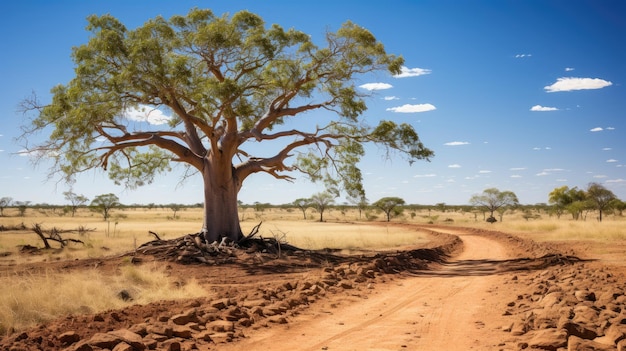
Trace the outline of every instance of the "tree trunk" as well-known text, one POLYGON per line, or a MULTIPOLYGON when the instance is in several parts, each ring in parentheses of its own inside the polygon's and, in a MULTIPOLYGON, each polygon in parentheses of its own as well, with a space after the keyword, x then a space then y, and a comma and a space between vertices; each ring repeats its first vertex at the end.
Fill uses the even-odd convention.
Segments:
POLYGON ((239 180, 236 179, 233 168, 230 162, 218 162, 216 159, 206 158, 203 172, 204 186, 204 220, 202 232, 207 242, 210 243, 221 240, 225 237, 233 241, 237 241, 243 237, 238 216, 237 195, 240 188, 239 180))

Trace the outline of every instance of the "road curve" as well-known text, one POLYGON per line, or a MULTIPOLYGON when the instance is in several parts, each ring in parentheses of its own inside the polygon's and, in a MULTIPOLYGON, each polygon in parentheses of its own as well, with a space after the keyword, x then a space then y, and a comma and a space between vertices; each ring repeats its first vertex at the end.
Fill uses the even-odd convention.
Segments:
POLYGON ((507 259, 505 247, 495 240, 458 231, 449 232, 458 235, 464 243, 464 250, 451 262, 434 271, 427 271, 423 274, 390 281, 386 284, 378 284, 373 292, 365 297, 359 296, 347 296, 321 308, 313 308, 294 318, 287 325, 252 331, 248 338, 222 348, 224 350, 330 350, 337 351, 360 350, 484 350, 492 341, 493 328, 499 328, 500 318, 489 296, 497 293, 497 288, 502 282, 502 276, 495 274, 493 261, 507 259))

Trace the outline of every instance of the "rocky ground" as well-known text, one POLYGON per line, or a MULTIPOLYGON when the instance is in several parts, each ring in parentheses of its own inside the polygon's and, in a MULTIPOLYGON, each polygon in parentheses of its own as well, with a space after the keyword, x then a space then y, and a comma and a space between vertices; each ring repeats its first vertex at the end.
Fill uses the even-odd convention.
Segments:
MULTIPOLYGON (((183 301, 166 301, 88 315, 69 316, 29 330, 17 331, 0 339, 0 350, 108 350, 119 351, 142 350, 361 350, 365 349, 398 350, 626 350, 626 277, 624 267, 605 264, 587 257, 574 246, 547 246, 502 233, 462 228, 407 225, 407 229, 428 231, 433 239, 429 246, 399 251, 346 256, 331 252, 313 252, 286 250, 264 253, 253 250, 236 250, 203 263, 185 264, 163 261, 172 276, 194 277, 207 288, 207 297, 183 301)), ((97 267, 104 272, 114 272, 127 258, 108 258, 55 263, 60 271, 70 271, 97 267)), ((131 262, 145 264, 163 257, 137 254, 131 262)), ((12 268, 32 273, 40 269, 50 269, 49 263, 45 268, 34 265, 12 268)))

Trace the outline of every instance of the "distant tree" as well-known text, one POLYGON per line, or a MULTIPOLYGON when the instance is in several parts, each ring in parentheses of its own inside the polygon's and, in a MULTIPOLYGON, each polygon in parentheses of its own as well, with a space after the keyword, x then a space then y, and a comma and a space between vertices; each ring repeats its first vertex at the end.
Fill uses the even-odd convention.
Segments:
POLYGON ((320 222, 323 222, 323 213, 328 207, 334 203, 335 196, 326 190, 325 192, 314 194, 310 199, 310 204, 319 212, 320 216, 320 222))
POLYGON ((358 209, 359 215, 359 219, 363 218, 362 217, 362 213, 367 209, 368 205, 368 201, 366 197, 362 195, 357 195, 359 196, 349 196, 348 198, 348 202, 354 205, 358 209))
POLYGON ((622 216, 623 215, 623 211, 626 210, 626 202, 623 201, 619 199, 616 198, 611 201, 610 206, 612 208, 617 212, 619 216, 622 216))
POLYGON ((19 214, 20 217, 24 217, 29 204, 30 204, 31 201, 16 201, 15 200, 14 205, 17 206, 19 214))
POLYGON ((509 206, 516 206, 520 203, 517 197, 512 191, 501 191, 495 188, 484 189, 483 194, 475 195, 470 198, 470 203, 475 206, 482 208, 491 213, 488 219, 493 218, 495 219, 494 212, 501 208, 509 206))
POLYGON ((303 214, 303 217, 306 221, 306 211, 309 207, 311 205, 311 201, 310 199, 302 198, 297 198, 293 203, 293 205, 297 207, 301 210, 303 214))
POLYGON ((4 209, 12 205, 13 199, 10 197, 4 197, 0 198, 0 216, 4 216, 4 209))
POLYGON ((445 213, 446 211, 446 204, 443 202, 439 203, 435 204, 435 205, 439 211, 445 213))
POLYGON ((90 205, 93 210, 103 215, 105 221, 110 217, 110 213, 112 209, 120 207, 121 205, 117 196, 111 193, 107 194, 104 194, 96 196, 90 205))
POLYGON ((401 198, 397 197, 384 197, 373 203, 372 205, 382 211, 386 214, 387 220, 389 222, 391 218, 399 215, 403 212, 403 208, 401 206, 405 204, 405 200, 401 198))
POLYGON ((589 201, 594 204, 595 209, 599 211, 599 215, 598 220, 601 222, 603 218, 603 212, 608 209, 611 203, 616 197, 613 192, 610 191, 600 184, 596 183, 590 183, 588 186, 586 191, 589 201))
POLYGON ((64 196, 66 200, 70 202, 70 208, 71 216, 74 217, 76 212, 78 208, 87 204, 89 200, 88 198, 83 195, 77 194, 71 191, 71 190, 63 193, 64 196))
POLYGON ((179 204, 178 204, 173 203, 168 205, 170 209, 174 212, 173 215, 173 219, 176 219, 177 217, 177 212, 181 210, 183 207, 183 205, 179 204))

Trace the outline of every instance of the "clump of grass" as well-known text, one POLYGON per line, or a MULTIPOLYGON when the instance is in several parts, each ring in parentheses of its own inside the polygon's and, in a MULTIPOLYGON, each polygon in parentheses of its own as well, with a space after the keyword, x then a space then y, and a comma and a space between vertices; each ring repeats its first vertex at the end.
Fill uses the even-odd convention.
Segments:
POLYGON ((207 292, 193 279, 180 284, 173 281, 161 268, 128 266, 122 269, 120 274, 112 277, 104 276, 96 270, 68 273, 58 273, 48 272, 42 275, 0 277, 0 336, 10 331, 23 329, 69 314, 95 313, 104 310, 121 308, 129 304, 146 304, 154 301, 180 299, 206 296, 207 292), (121 299, 119 295, 122 290, 127 291, 133 300, 127 301, 121 299))

